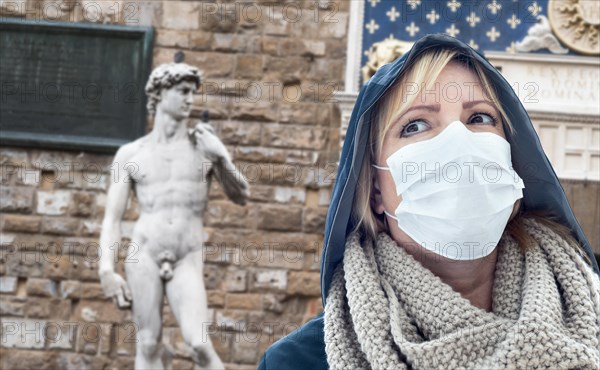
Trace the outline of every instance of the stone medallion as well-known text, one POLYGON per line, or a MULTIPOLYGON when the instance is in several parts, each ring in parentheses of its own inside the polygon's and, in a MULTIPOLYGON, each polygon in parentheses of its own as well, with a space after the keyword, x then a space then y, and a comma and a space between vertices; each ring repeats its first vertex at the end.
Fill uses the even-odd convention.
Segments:
POLYGON ((571 49, 580 53, 591 55, 600 55, 600 45, 599 41, 600 31, 600 1, 592 0, 549 0, 548 7, 548 15, 552 29, 561 42, 571 49))

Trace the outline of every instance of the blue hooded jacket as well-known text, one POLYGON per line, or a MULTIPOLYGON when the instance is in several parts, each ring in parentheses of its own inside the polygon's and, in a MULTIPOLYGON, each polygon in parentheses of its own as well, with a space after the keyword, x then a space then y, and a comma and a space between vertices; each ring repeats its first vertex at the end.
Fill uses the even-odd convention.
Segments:
MULTIPOLYGON (((326 222, 324 246, 321 263, 321 286, 323 307, 325 305, 335 266, 342 261, 346 237, 353 228, 351 210, 362 161, 367 145, 371 112, 373 107, 416 56, 431 48, 450 48, 458 50, 478 61, 489 73, 499 99, 515 130, 515 134, 506 136, 510 143, 513 166, 524 182, 522 205, 524 211, 547 211, 563 224, 569 227, 592 261, 594 271, 600 275, 592 249, 573 213, 561 184, 542 147, 528 114, 510 85, 497 70, 480 54, 462 41, 444 34, 432 34, 418 40, 409 51, 392 63, 382 66, 361 90, 353 109, 341 155, 339 167, 326 222)), ((324 318, 322 313, 297 330, 273 344, 264 354, 259 365, 259 370, 278 369, 328 369, 325 352, 324 333, 324 318)))

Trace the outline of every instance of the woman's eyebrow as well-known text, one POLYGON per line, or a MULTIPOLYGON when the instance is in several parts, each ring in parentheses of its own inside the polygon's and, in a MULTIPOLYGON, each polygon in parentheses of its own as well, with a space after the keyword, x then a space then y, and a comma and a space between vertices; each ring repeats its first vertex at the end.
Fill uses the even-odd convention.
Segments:
POLYGON ((463 108, 469 109, 476 105, 481 104, 485 104, 490 106, 496 109, 496 107, 491 101, 485 100, 474 100, 476 101, 471 101, 463 103, 463 108))
POLYGON ((439 112, 441 107, 440 104, 433 104, 431 105, 420 105, 414 106, 409 108, 403 112, 401 112, 395 116, 394 117, 391 122, 395 122, 408 113, 415 110, 424 110, 432 112, 439 112))

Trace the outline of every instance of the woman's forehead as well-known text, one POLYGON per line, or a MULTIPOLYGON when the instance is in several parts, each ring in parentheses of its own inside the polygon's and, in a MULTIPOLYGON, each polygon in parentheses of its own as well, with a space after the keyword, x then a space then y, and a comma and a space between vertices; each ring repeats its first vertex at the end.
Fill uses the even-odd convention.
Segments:
POLYGON ((486 95, 481 81, 475 72, 462 63, 456 61, 452 61, 445 66, 434 81, 429 80, 417 81, 403 81, 402 86, 402 96, 405 101, 413 100, 412 105, 419 104, 443 104, 445 101, 450 103, 459 101, 490 100, 486 95))

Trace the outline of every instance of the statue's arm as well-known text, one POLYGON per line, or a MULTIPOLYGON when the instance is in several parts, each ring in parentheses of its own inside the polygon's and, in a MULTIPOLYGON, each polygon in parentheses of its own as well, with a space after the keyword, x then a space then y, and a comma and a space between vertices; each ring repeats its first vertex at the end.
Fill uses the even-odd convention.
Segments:
POLYGON ((100 247, 101 251, 99 265, 99 273, 102 286, 106 295, 115 299, 118 306, 122 308, 130 306, 131 296, 128 288, 122 277, 115 272, 115 262, 117 261, 119 246, 121 242, 121 220, 126 208, 128 198, 131 185, 131 179, 126 167, 129 156, 127 153, 131 151, 126 145, 119 149, 113 161, 111 179, 106 202, 105 211, 100 238, 100 247))
POLYGON ((226 155, 219 157, 213 164, 213 174, 222 186, 226 195, 236 204, 244 205, 245 204, 249 194, 249 186, 242 173, 239 172, 233 163, 228 152, 226 155))
POLYGON ((222 186, 226 195, 234 202, 241 205, 245 204, 249 194, 249 185, 241 172, 239 172, 233 163, 230 155, 225 146, 215 134, 213 129, 209 124, 199 123, 190 131, 193 135, 195 144, 198 150, 202 152, 204 157, 210 160, 212 165, 211 176, 214 176, 222 186))

